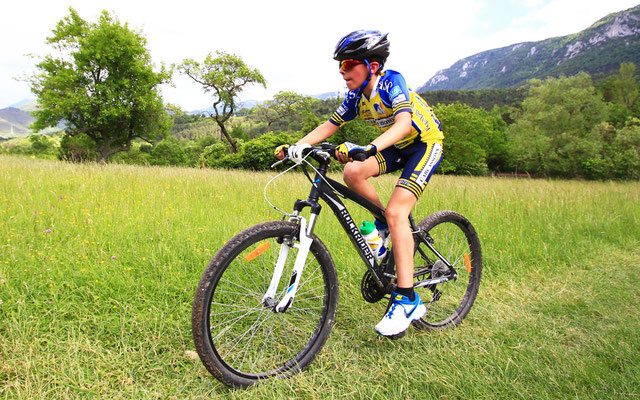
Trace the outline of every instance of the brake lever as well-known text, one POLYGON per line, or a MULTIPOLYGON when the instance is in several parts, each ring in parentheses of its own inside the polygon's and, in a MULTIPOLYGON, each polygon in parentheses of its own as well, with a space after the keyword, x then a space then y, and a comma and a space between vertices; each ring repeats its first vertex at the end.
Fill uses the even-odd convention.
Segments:
POLYGON ((269 167, 271 168, 275 168, 274 167, 289 160, 289 158, 290 157, 286 156, 281 160, 277 161, 273 164, 269 167))

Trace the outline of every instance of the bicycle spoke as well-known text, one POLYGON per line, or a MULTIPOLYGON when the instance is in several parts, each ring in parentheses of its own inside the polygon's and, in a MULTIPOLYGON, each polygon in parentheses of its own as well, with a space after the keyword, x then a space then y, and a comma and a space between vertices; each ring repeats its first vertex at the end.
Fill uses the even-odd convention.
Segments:
POLYGON ((211 340, 215 339, 223 333, 229 330, 230 329, 237 323, 246 317, 252 314, 254 314, 261 311, 260 309, 256 309, 234 318, 228 321, 223 321, 215 325, 211 326, 210 330, 212 330, 224 324, 226 327, 215 337, 211 340), (231 325, 228 324, 231 323, 231 325))
POLYGON ((451 212, 441 212, 431 215, 431 222, 426 222, 429 218, 425 219, 420 225, 424 233, 433 239, 432 245, 442 256, 451 269, 438 262, 422 264, 422 260, 428 260, 430 255, 428 246, 423 246, 418 240, 418 250, 415 254, 415 265, 424 265, 423 274, 416 274, 416 280, 435 279, 448 276, 453 277, 450 273, 455 270, 455 278, 435 285, 428 285, 419 290, 427 311, 424 317, 418 322, 418 326, 433 329, 439 329, 459 323, 468 312, 475 297, 475 292, 469 297, 465 296, 469 290, 477 291, 477 282, 471 283, 478 271, 471 275, 466 268, 469 261, 476 269, 475 251, 479 251, 479 244, 476 237, 472 237, 468 227, 469 223, 461 215, 451 212))
MULTIPOLYGON (((299 365, 300 359, 308 363, 323 344, 333 323, 337 301, 335 268, 325 246, 313 244, 301 273, 293 301, 284 312, 275 312, 275 307, 287 292, 299 249, 292 247, 285 260, 279 260, 281 245, 274 245, 278 238, 294 234, 296 225, 286 222, 264 223, 264 226, 274 230, 265 237, 262 224, 252 228, 227 246, 235 246, 233 250, 226 250, 230 258, 220 264, 222 268, 211 284, 215 287, 207 300, 208 310, 208 328, 204 333, 213 351, 207 356, 208 348, 199 348, 199 354, 204 354, 211 362, 204 365, 215 369, 234 382, 239 378, 244 386, 247 381, 284 373, 299 365), (278 261, 282 262, 282 279, 278 283, 271 303, 263 305, 263 298, 272 280, 275 267, 278 261), (260 239, 254 240, 251 236, 253 228, 260 239), (241 249, 234 250, 241 244, 241 249)), ((198 294, 208 289, 199 287, 198 294)))
MULTIPOLYGON (((304 332, 300 327, 286 320, 286 319, 282 314, 278 314, 278 316, 281 322, 283 322, 283 325, 287 325, 291 327, 293 329, 289 329, 286 331, 290 332, 295 331, 301 332, 305 333, 304 332)), ((284 335, 289 338, 293 338, 297 341, 299 345, 303 345, 303 346, 307 343, 303 343, 294 335, 284 335)))
POLYGON ((260 314, 262 315, 258 315, 258 317, 249 328, 246 329, 242 334, 238 335, 235 336, 235 340, 229 341, 221 346, 218 346, 218 349, 221 350, 225 348, 228 344, 235 343, 233 347, 227 351, 230 351, 234 349, 236 349, 235 348, 241 339, 257 326, 258 326, 263 323, 263 321, 267 319, 268 318, 264 316, 264 313, 260 314), (261 322, 260 318, 265 317, 263 319, 261 322))
POLYGON ((261 297, 263 295, 258 292, 252 291, 252 290, 234 282, 232 282, 226 279, 221 279, 222 282, 225 282, 240 288, 245 290, 256 297, 261 297))
MULTIPOLYGON (((247 342, 244 346, 244 352, 237 355, 239 356, 242 354, 242 357, 240 357, 240 360, 244 360, 247 355, 248 350, 249 351, 251 343, 256 334, 260 328, 266 321, 271 319, 269 315, 266 315, 264 319, 261 323, 257 325, 255 329, 250 329, 252 333, 247 342)), ((234 362, 235 364, 235 359, 234 362)))

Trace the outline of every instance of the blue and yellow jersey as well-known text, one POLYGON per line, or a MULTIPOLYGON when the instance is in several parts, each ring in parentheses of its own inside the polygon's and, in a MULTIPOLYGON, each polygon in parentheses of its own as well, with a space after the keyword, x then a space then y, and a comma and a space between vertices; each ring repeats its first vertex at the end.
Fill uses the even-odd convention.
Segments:
POLYGON ((329 120, 333 124, 340 126, 358 116, 377 127, 383 133, 394 124, 395 115, 401 112, 412 112, 412 129, 410 134, 394 145, 398 148, 403 148, 414 142, 417 137, 423 142, 443 139, 443 134, 439 122, 430 106, 416 93, 409 89, 402 75, 395 71, 389 70, 383 72, 378 79, 369 99, 364 96, 358 96, 358 91, 349 91, 342 105, 337 109, 329 120))

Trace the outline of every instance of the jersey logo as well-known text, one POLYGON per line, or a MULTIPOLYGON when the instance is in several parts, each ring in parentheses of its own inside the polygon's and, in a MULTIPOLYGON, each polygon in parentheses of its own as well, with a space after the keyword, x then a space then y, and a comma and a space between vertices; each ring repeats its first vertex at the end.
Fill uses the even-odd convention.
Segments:
POLYGON ((387 92, 389 92, 389 90, 393 84, 392 82, 387 80, 384 80, 380 82, 379 86, 379 90, 387 92))
POLYGON ((389 116, 387 117, 374 120, 376 124, 382 129, 389 127, 394 124, 395 120, 394 121, 394 116, 389 116))
POLYGON ((395 107, 400 103, 402 102, 406 102, 407 100, 406 96, 403 93, 392 99, 392 106, 395 107))
POLYGON ((393 98, 399 94, 401 93, 401 91, 400 87, 396 86, 390 91, 390 97, 393 98))
POLYGON ((378 103, 374 103, 374 108, 377 114, 383 114, 385 113, 382 108, 380 104, 378 103))

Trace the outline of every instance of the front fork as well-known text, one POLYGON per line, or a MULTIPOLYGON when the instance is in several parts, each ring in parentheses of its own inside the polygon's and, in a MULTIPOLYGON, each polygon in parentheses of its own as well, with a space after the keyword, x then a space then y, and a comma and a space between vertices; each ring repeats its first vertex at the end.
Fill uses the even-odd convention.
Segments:
POLYGON ((299 286, 300 279, 313 241, 312 236, 318 214, 311 213, 308 224, 305 218, 296 214, 289 220, 297 220, 299 225, 299 241, 297 244, 292 237, 289 241, 285 239, 281 244, 278 257, 269 286, 262 300, 263 305, 270 307, 274 305, 274 300, 276 293, 288 256, 291 247, 297 248, 298 252, 286 292, 284 296, 274 308, 274 312, 282 312, 286 311, 293 301, 299 286))

